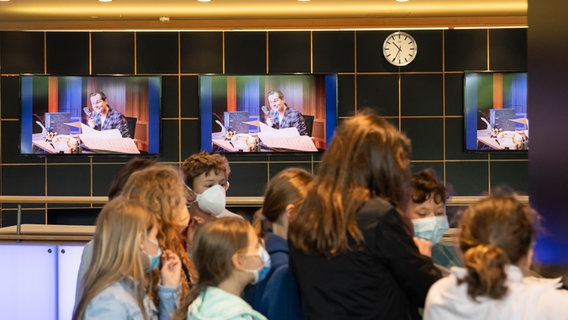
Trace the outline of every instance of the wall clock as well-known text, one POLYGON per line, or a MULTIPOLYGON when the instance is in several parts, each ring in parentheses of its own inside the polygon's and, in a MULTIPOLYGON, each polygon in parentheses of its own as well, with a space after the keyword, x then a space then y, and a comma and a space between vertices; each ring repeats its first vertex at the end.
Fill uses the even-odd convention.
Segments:
POLYGON ((411 63, 415 58, 417 54, 417 44, 414 38, 409 34, 405 32, 394 32, 387 37, 384 42, 382 48, 383 54, 386 60, 390 63, 395 66, 405 66, 411 63))

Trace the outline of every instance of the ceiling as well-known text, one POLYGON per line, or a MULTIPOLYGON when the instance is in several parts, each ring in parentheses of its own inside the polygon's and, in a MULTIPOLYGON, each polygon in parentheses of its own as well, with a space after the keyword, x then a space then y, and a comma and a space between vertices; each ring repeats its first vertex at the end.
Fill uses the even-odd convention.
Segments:
POLYGON ((115 0, 105 3, 94 0, 0 0, 0 30, 182 30, 263 30, 296 29, 386 28, 458 27, 509 26, 527 26, 527 0, 410 0, 406 2, 397 2, 393 0, 313 0, 306 2, 294 0, 215 0, 205 3, 194 0, 115 0))

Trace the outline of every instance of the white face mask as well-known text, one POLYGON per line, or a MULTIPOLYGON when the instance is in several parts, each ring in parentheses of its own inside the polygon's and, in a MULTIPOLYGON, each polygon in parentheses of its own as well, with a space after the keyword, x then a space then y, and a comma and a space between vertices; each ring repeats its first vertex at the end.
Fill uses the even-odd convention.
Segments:
POLYGON ((219 216, 225 209, 226 201, 225 197, 226 193, 225 189, 220 185, 216 184, 206 190, 202 193, 196 195, 196 201, 200 209, 214 216, 219 216))
POLYGON ((416 237, 426 240, 430 241, 434 245, 440 242, 445 231, 449 228, 449 225, 446 214, 441 216, 429 217, 426 218, 414 219, 412 221, 414 228, 414 233, 416 237))

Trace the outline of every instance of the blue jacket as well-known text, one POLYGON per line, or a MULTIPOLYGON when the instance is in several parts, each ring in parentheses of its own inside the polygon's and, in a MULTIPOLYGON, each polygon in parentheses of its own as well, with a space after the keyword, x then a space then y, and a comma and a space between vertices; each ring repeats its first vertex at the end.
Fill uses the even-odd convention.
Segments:
POLYGON ((251 308, 244 300, 237 296, 215 287, 208 287, 199 294, 199 295, 191 304, 188 309, 187 320, 235 320, 239 319, 246 320, 267 320, 263 315, 251 308))
MULTIPOLYGON (((84 320, 93 319, 144 319, 141 311, 132 294, 132 281, 123 280, 112 285, 106 288, 93 298, 88 305, 83 318, 84 320)), ((150 297, 146 295, 144 299, 145 312, 152 319, 157 320, 172 319, 179 299, 179 288, 169 288, 158 286, 158 295, 160 299, 160 308, 158 310, 150 297)))
POLYGON ((286 240, 272 233, 268 233, 266 241, 266 249, 270 255, 271 261, 271 269, 265 279, 257 284, 247 286, 244 291, 244 298, 252 307, 265 315, 269 320, 294 320, 301 319, 300 302, 296 280, 289 268, 288 261, 288 245, 286 240))

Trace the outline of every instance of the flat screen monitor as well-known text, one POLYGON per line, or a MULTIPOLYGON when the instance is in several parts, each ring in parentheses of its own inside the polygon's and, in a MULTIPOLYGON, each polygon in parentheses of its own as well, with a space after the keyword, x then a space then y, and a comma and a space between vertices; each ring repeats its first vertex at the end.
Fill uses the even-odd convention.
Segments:
POLYGON ((274 153, 287 152, 315 153, 324 151, 329 144, 337 123, 337 76, 320 74, 300 75, 203 75, 199 77, 202 149, 206 151, 224 153, 242 152, 251 153, 274 153))
POLYGON ((529 147, 529 117, 527 105, 527 72, 465 72, 464 77, 464 115, 466 146, 466 151, 526 151, 529 147))
POLYGON ((20 149, 21 155, 40 155, 44 156, 63 155, 146 155, 157 155, 160 151, 161 77, 157 76, 64 76, 42 75, 20 75, 21 118, 20 149))

